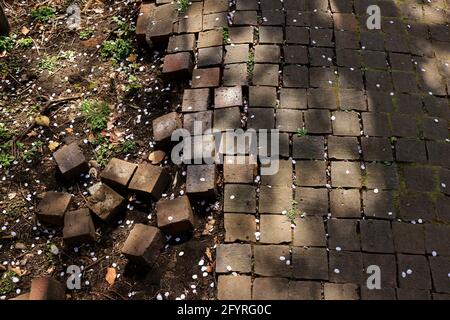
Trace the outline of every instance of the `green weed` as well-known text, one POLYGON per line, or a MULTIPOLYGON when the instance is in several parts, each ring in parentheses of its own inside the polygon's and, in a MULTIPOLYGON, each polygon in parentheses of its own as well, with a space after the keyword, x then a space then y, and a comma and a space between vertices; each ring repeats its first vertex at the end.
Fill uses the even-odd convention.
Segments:
POLYGON ((91 28, 89 27, 85 29, 81 31, 80 30, 79 36, 80 40, 86 40, 90 39, 93 35, 94 34, 94 30, 91 28))
POLYGON ((119 62, 126 59, 130 55, 132 50, 132 46, 130 41, 119 38, 118 39, 105 41, 102 44, 100 51, 102 58, 111 58, 115 62, 119 62))
POLYGON ((0 53, 5 52, 10 52, 13 50, 14 46, 14 40, 10 37, 4 36, 0 36, 0 53))
POLYGON ((305 128, 298 128, 297 131, 297 133, 296 133, 298 137, 303 137, 307 135, 308 133, 307 129, 305 128))
POLYGON ((18 40, 17 41, 17 46, 22 49, 28 49, 32 47, 33 45, 33 39, 31 38, 22 38, 18 40))
POLYGON ((110 114, 110 110, 108 104, 102 100, 102 102, 90 100, 84 100, 81 105, 81 110, 87 122, 93 131, 101 130, 105 128, 107 124, 108 118, 110 114))
POLYGON ((42 7, 36 9, 32 11, 31 16, 36 20, 42 22, 47 22, 51 20, 55 17, 56 13, 56 10, 50 7, 46 6, 42 6, 42 7))

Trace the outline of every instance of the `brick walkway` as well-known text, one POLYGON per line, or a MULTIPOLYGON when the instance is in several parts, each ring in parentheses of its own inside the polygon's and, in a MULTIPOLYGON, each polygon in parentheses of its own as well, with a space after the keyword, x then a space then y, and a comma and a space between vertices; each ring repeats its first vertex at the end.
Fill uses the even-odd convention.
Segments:
MULTIPOLYGON (((223 167, 224 242, 217 247, 218 299, 450 299, 450 146, 448 142, 450 75, 450 2, 445 0, 432 1, 318 0, 237 0, 229 5, 229 0, 194 1, 176 22, 175 34, 169 41, 168 53, 189 52, 195 54, 195 68, 192 74, 192 89, 185 90, 182 108, 185 128, 197 118, 215 129, 251 128, 280 130, 280 172, 274 176, 260 176, 260 169, 250 165, 234 165, 232 155, 223 167), (381 6, 382 30, 366 30, 366 9, 373 4, 381 6), (368 290, 366 267, 377 264, 381 269, 381 290, 368 290)), ((188 178, 202 169, 204 187, 192 182, 193 194, 214 190, 215 167, 199 166, 195 169, 188 166, 188 178)), ((171 59, 180 64, 180 55, 165 56, 169 68, 171 59)))

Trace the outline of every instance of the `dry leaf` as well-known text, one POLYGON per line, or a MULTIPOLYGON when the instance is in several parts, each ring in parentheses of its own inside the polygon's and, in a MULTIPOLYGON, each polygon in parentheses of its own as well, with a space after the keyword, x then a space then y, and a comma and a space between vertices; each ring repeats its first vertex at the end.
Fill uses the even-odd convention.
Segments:
POLYGON ((48 127, 50 123, 50 119, 46 116, 40 115, 35 118, 36 125, 48 127))
POLYGON ((212 260, 212 255, 211 251, 209 247, 207 247, 206 250, 206 255, 211 262, 212 260))
POLYGON ((18 193, 12 192, 14 193, 9 193, 8 195, 8 199, 11 200, 15 198, 17 194, 18 193))
POLYGON ((18 267, 8 267, 9 270, 12 271, 18 275, 19 277, 24 275, 26 274, 26 270, 22 270, 18 267))
POLYGON ((137 56, 138 55, 132 54, 127 58, 128 61, 133 63, 137 61, 137 56))
POLYGON ((27 27, 23 26, 25 27, 22 27, 21 32, 23 35, 27 35, 30 31, 27 27))
POLYGON ((66 130, 66 131, 69 135, 73 134, 73 129, 69 127, 69 128, 64 129, 66 130))
POLYGON ((56 150, 60 144, 58 142, 52 141, 48 144, 48 147, 52 152, 56 150))
POLYGON ((105 278, 107 282, 111 285, 113 285, 115 281, 116 277, 116 269, 114 268, 108 268, 107 271, 105 278))
POLYGON ((30 132, 27 134, 27 137, 36 137, 37 135, 36 131, 34 130, 30 132))

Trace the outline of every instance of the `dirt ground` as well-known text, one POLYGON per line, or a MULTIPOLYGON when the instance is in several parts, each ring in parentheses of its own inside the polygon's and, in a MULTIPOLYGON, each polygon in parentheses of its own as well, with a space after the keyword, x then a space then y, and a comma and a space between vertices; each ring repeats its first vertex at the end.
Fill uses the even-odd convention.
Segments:
MULTIPOLYGON (((73 2, 60 0, 42 1, 5 1, 4 6, 11 25, 12 47, 0 54, 0 279, 0 299, 9 299, 29 290, 31 278, 42 275, 50 275, 65 283, 68 276, 65 272, 69 265, 78 265, 83 269, 81 290, 67 291, 67 299, 211 299, 215 296, 212 248, 220 236, 218 232, 221 222, 216 216, 218 204, 196 203, 196 231, 187 238, 171 239, 152 270, 139 270, 127 264, 127 260, 120 254, 120 249, 133 224, 141 222, 156 226, 154 204, 132 199, 124 216, 114 225, 106 225, 96 221, 98 243, 77 248, 64 248, 61 230, 40 225, 35 218, 35 207, 46 190, 67 191, 74 195, 72 209, 85 206, 88 187, 98 181, 97 175, 110 158, 116 157, 138 163, 146 159, 153 149, 151 121, 158 116, 177 109, 181 101, 181 93, 186 83, 164 83, 160 78, 162 53, 148 48, 139 48, 132 33, 141 1, 77 1, 81 11, 81 26, 75 30, 68 29, 66 9, 73 2), (72 183, 66 183, 58 175, 52 154, 59 146, 75 140, 80 140, 91 167, 89 174, 72 183), (106 102, 109 107, 107 121, 100 130, 93 128, 81 106, 86 101, 106 102), (103 43, 123 38, 130 46, 126 57, 115 59, 104 54, 103 43), (44 6, 54 10, 47 22, 45 12, 37 13, 44 6)), ((171 173, 174 182, 167 193, 167 197, 178 195, 184 188, 184 168, 174 166, 166 160, 162 163, 171 173)))

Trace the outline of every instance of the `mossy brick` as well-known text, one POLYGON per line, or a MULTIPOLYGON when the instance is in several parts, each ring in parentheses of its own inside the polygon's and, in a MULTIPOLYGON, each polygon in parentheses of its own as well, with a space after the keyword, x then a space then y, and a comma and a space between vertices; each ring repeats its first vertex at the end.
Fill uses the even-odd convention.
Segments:
POLYGON ((259 230, 260 234, 260 243, 275 244, 290 243, 292 239, 291 223, 289 219, 284 215, 278 215, 264 214, 260 216, 259 230))
MULTIPOLYGON (((428 162, 433 165, 440 166, 446 168, 450 168, 450 144, 446 142, 426 141, 426 146, 428 157, 428 162)), ((423 156, 421 147, 417 145, 415 148, 418 149, 420 160, 420 162, 423 162, 423 156)), ((402 157, 405 158, 405 156, 402 157)))
POLYGON ((77 142, 73 142, 68 145, 64 146, 52 154, 58 166, 59 170, 62 174, 64 178, 69 180, 78 177, 82 173, 88 171, 89 167, 85 157, 77 142))
POLYGON ((287 300, 288 296, 288 288, 289 280, 285 278, 281 278, 281 274, 280 277, 276 277, 264 278, 265 277, 255 279, 253 285, 253 300, 287 300))
POLYGON ((310 248, 292 247, 292 254, 293 278, 299 279, 314 280, 328 280, 329 277, 328 272, 328 261, 327 252, 325 248, 310 248))
POLYGON ((335 250, 338 248, 345 251, 359 251, 361 248, 360 241, 360 237, 358 233, 358 220, 352 219, 336 219, 335 218, 327 220, 328 242, 329 248, 335 250))
POLYGON ((325 225, 322 217, 318 216, 309 216, 301 218, 297 216, 293 222, 295 226, 293 229, 293 245, 301 247, 305 246, 312 247, 325 247, 326 245, 325 225))
POLYGON ((51 277, 45 276, 41 276, 31 280, 31 286, 29 296, 29 300, 65 300, 65 287, 62 283, 51 277))
POLYGON ((175 35, 171 37, 170 37, 167 50, 168 53, 188 52, 193 52, 196 48, 196 41, 195 34, 190 33, 190 34, 175 35))
POLYGON ((138 166, 137 164, 132 163, 116 158, 112 158, 100 175, 101 181, 106 184, 113 188, 117 191, 124 191, 127 189, 130 182, 138 166))
POLYGON ((330 209, 332 217, 345 218, 361 218, 361 213, 360 194, 358 189, 333 189, 330 193, 330 209))
POLYGON ((292 139, 293 141, 293 158, 295 159, 324 160, 325 148, 325 141, 324 137, 320 136, 305 136, 301 137, 294 135, 292 139))
POLYGON ((194 62, 191 53, 187 52, 177 52, 179 53, 169 54, 164 57, 164 61, 162 73, 166 79, 173 79, 186 78, 190 76, 194 67, 194 62))
POLYGON ((250 185, 230 184, 226 184, 224 190, 224 213, 256 213, 256 191, 254 187, 250 185))
POLYGON ((292 192, 292 188, 288 186, 276 186, 272 187, 266 186, 261 186, 260 190, 259 207, 259 211, 261 215, 265 213, 270 214, 280 214, 286 212, 292 208, 292 203, 293 197, 292 192))
POLYGON ((214 110, 214 129, 222 131, 227 131, 225 130, 240 128, 241 126, 241 115, 239 107, 233 107, 229 108, 218 109, 214 110))
POLYGON ((63 234, 64 243, 69 246, 78 246, 84 244, 84 243, 95 242, 96 238, 95 229, 92 218, 90 212, 88 208, 82 208, 75 211, 70 211, 65 214, 63 234))
POLYGON ((198 49, 197 61, 197 65, 200 69, 200 67, 205 67, 218 66, 222 64, 223 58, 223 50, 222 46, 218 46, 214 47, 202 48, 198 49))
POLYGON ((434 174, 434 168, 430 167, 422 166, 406 166, 402 168, 405 183, 407 189, 414 191, 427 192, 431 192, 435 191, 436 187, 436 182, 434 174))
POLYGON ((287 109, 307 109, 307 96, 306 89, 288 88, 280 88, 280 108, 287 109))
POLYGON ((291 264, 286 263, 287 260, 290 260, 289 246, 285 245, 259 245, 254 247, 254 273, 261 276, 278 277, 290 277, 292 270, 291 264))
POLYGON ((157 228, 142 224, 136 224, 129 234, 121 250, 121 252, 130 262, 150 267, 156 262, 165 243, 165 238, 162 232, 157 228))
POLYGON ((194 69, 192 76, 192 88, 201 88, 218 87, 220 82, 220 78, 221 72, 219 67, 215 67, 211 68, 194 69))
POLYGON ((252 162, 250 157, 240 156, 225 156, 223 166, 223 174, 225 183, 253 183, 257 172, 257 166, 256 161, 252 162))
POLYGON ((362 181, 361 168, 359 162, 355 162, 333 161, 331 164, 331 181, 333 187, 345 187, 358 188, 362 187, 362 181))
POLYGON ((155 142, 162 144, 170 141, 173 132, 178 129, 182 128, 182 123, 180 118, 177 112, 172 112, 165 115, 159 117, 153 120, 153 134, 155 142))
POLYGON ((102 220, 107 222, 111 222, 117 215, 125 210, 126 206, 126 200, 122 196, 112 189, 105 184, 101 184, 101 185, 93 195, 88 198, 88 206, 94 214, 95 214, 102 220))
POLYGON ((277 105, 277 90, 275 87, 261 86, 249 86, 249 107, 270 107, 275 108, 277 105))
POLYGON ((329 255, 329 278, 331 282, 338 283, 353 283, 358 284, 362 283, 363 279, 365 280, 365 276, 363 273, 363 265, 362 256, 361 252, 340 251, 330 250, 329 255))
POLYGON ((184 233, 192 231, 194 228, 194 217, 189 199, 186 195, 175 199, 162 199, 158 201, 156 205, 157 223, 159 228, 166 233, 170 235, 175 235, 184 233))
POLYGON ((301 161, 297 161, 295 166, 296 178, 296 185, 300 186, 304 186, 315 187, 325 186, 327 182, 326 175, 326 165, 325 161, 310 161, 305 160, 301 161))
POLYGON ((170 177, 165 169, 145 162, 139 164, 136 170, 134 175, 129 184, 129 190, 144 198, 150 198, 156 201, 160 199, 162 194, 170 183, 170 177))
POLYGON ((300 213, 306 216, 326 216, 329 211, 328 190, 325 188, 310 188, 300 187, 295 189, 295 200, 299 209, 300 213))
POLYGON ((219 244, 216 249, 216 267, 215 269, 217 273, 228 273, 233 272, 246 273, 250 273, 252 268, 252 252, 250 244, 219 244))
POLYGON ((433 202, 429 196, 425 193, 417 193, 413 193, 401 194, 399 198, 399 217, 407 221, 414 221, 418 219, 427 220, 431 220, 435 218, 435 213, 433 209, 433 202))
POLYGON ((287 109, 278 109, 276 115, 276 127, 279 131, 284 132, 295 133, 300 129, 304 127, 303 117, 303 113, 301 110, 287 109))
POLYGON ((217 296, 218 300, 251 300, 252 281, 251 276, 243 275, 236 275, 238 276, 230 275, 221 275, 218 277, 217 292, 217 296))
POLYGON ((242 87, 240 86, 233 87, 224 87, 216 88, 215 91, 214 107, 217 108, 233 107, 238 106, 242 106, 243 102, 242 87))
POLYGON ((187 167, 186 190, 186 194, 191 197, 212 197, 216 196, 217 192, 217 177, 216 166, 213 164, 209 165, 188 165, 187 167))
POLYGON ((182 108, 182 112, 193 112, 206 111, 210 104, 211 98, 210 93, 210 89, 206 88, 200 89, 185 89, 183 95, 182 108))
POLYGON ((228 214, 224 214, 225 242, 233 242, 238 241, 249 242, 253 242, 257 239, 255 237, 256 227, 256 223, 255 216, 246 214, 239 214, 232 213, 228 214))
POLYGON ((72 195, 67 193, 62 192, 48 191, 40 202, 37 207, 36 216, 40 222, 55 225, 63 225, 64 221, 64 216, 71 202, 72 195))

